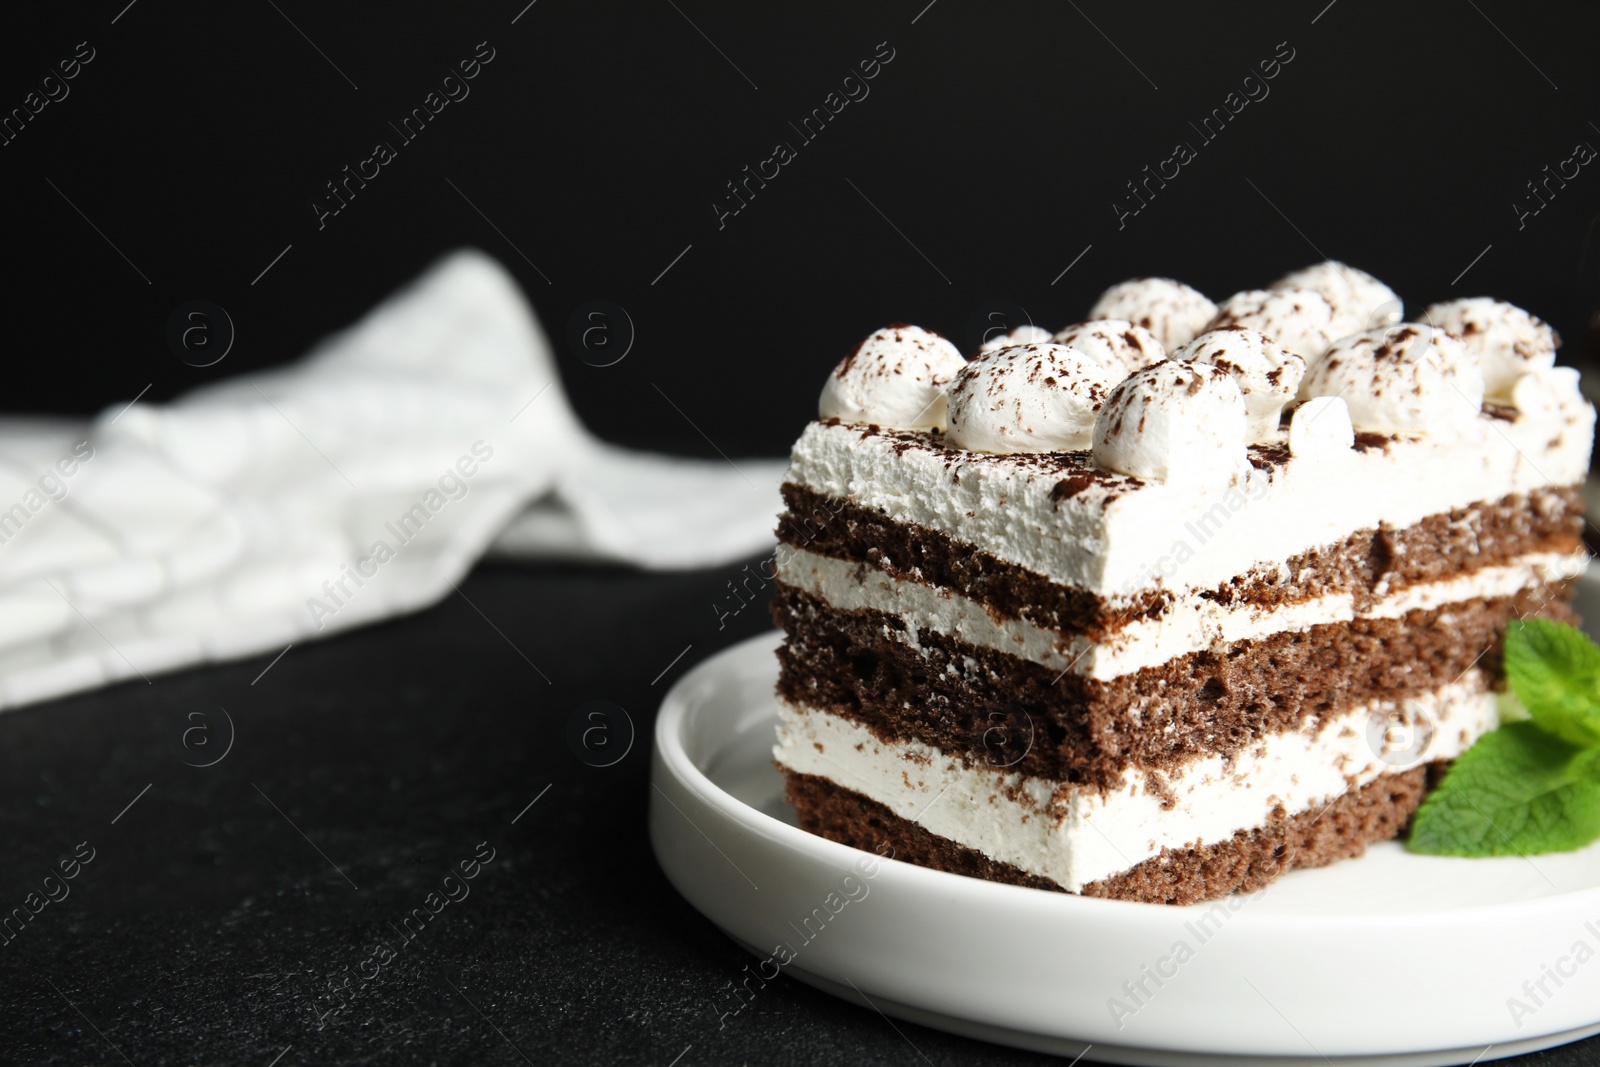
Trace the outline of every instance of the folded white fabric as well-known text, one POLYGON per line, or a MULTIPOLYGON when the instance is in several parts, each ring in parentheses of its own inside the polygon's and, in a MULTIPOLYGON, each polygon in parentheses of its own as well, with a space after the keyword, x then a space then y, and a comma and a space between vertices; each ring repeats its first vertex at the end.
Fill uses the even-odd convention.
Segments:
POLYGON ((783 461, 706 462, 634 453, 599 442, 583 428, 569 406, 547 341, 509 274, 480 252, 458 252, 295 365, 200 389, 167 406, 113 407, 87 426, 52 420, 0 419, 0 709, 204 662, 258 654, 434 604, 490 549, 512 556, 616 561, 653 569, 710 566, 759 551, 772 540, 783 461))

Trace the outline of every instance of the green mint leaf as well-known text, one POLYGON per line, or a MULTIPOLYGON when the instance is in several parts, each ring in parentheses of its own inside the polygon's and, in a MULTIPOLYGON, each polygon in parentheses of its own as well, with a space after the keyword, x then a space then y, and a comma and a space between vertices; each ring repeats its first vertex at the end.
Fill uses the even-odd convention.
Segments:
POLYGON ((1600 648, 1574 627, 1544 619, 1511 620, 1506 634, 1504 658, 1506 675, 1513 691, 1538 725, 1573 744, 1585 747, 1600 743, 1600 648))
POLYGON ((1576 775, 1591 782, 1600 783, 1600 746, 1583 750, 1575 759, 1574 770, 1576 775))
POLYGON ((1409 841, 1412 852, 1460 856, 1524 855, 1577 849, 1600 837, 1600 761, 1592 751, 1543 730, 1534 722, 1513 722, 1483 736, 1455 761, 1438 788, 1424 800, 1414 819, 1409 841))

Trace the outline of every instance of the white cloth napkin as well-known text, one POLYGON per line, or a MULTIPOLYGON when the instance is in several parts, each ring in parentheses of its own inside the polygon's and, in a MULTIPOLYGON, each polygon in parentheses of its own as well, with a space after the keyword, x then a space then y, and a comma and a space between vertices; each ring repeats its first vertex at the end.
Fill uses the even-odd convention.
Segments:
POLYGON ((115 406, 86 426, 58 420, 0 419, 0 709, 200 663, 256 655, 431 605, 450 593, 473 563, 491 549, 510 556, 613 561, 656 569, 710 566, 754 553, 771 543, 783 463, 776 460, 696 461, 630 452, 595 440, 578 422, 562 390, 550 347, 509 274, 483 254, 460 251, 294 365, 198 389, 168 406, 115 406))

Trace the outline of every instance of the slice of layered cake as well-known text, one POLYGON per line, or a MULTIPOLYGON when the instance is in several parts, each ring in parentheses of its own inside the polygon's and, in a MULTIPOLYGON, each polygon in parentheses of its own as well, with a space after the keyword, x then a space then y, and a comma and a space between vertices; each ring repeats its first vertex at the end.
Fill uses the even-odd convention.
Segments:
POLYGON ((870 336, 826 380, 819 415, 794 446, 780 525, 775 616, 782 629, 779 742, 774 752, 802 827, 838 841, 952 872, 1072 893, 1180 904, 1259 887, 1290 869, 1344 859, 1402 830, 1437 770, 1497 723, 1498 639, 1511 616, 1569 617, 1570 586, 1584 565, 1580 487, 1588 467, 1595 418, 1570 369, 1554 367, 1555 335, 1527 312, 1488 299, 1437 305, 1407 324, 1391 291, 1355 269, 1326 263, 1216 305, 1176 281, 1140 280, 1110 289, 1091 319, 1044 340, 1037 328, 986 346, 969 362, 943 337, 895 325, 870 336))

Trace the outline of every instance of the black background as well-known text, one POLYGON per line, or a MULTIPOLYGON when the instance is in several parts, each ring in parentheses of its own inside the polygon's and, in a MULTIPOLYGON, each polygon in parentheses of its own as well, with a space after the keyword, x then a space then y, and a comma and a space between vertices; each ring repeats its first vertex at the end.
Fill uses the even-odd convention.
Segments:
POLYGON ((5 288, 14 364, 33 387, 7 391, 10 409, 85 413, 127 401, 149 382, 153 401, 216 378, 291 359, 453 248, 471 243, 497 256, 517 275, 555 337, 582 302, 606 298, 629 310, 638 341, 623 363, 599 370, 565 352, 568 389, 595 431, 628 444, 715 455, 649 383, 660 383, 728 454, 782 454, 809 413, 823 373, 861 336, 890 320, 914 321, 961 338, 974 311, 991 299, 1013 300, 1050 329, 1077 319, 1107 284, 1138 273, 1178 276, 1218 299, 1327 254, 1371 270, 1417 307, 1437 299, 1491 292, 1549 318, 1568 339, 1567 358, 1584 349, 1600 283, 1600 247, 1591 247, 1600 186, 1588 167, 1520 230, 1512 202, 1583 139, 1599 147, 1594 5, 1362 2, 1156 6, 934 3, 866 5, 592 4, 540 0, 512 24, 523 4, 233 5, 140 1, 110 25, 123 3, 82 5, 0 40, 0 106, 19 106, 35 78, 87 39, 98 56, 0 155, 11 276, 5 288), (311 204, 345 165, 353 166, 481 40, 497 58, 321 230, 311 204), (164 343, 168 314, 192 297, 223 305, 238 329, 233 353, 204 371, 179 363, 164 343), (810 145, 790 130, 885 40, 896 56, 810 145), (1285 40, 1296 56, 1210 145, 1191 129, 1285 40), (797 142, 798 158, 720 229, 711 202, 780 140, 797 142), (1199 156, 1120 230, 1111 204, 1185 139, 1199 156))
MULTIPOLYGON (((781 455, 811 412, 824 372, 871 328, 904 319, 962 338, 986 302, 1008 300, 1051 329, 1075 320, 1107 284, 1138 273, 1174 275, 1218 298, 1330 255, 1372 271, 1411 303, 1490 292, 1550 318, 1567 339, 1564 360, 1588 359, 1600 280, 1600 176, 1591 163, 1520 229, 1513 202, 1581 141, 1600 146, 1600 11, 1590 5, 1364 2, 1192 5, 902 3, 783 6, 710 2, 315 5, 293 0, 216 4, 114 0, 8 14, 0 47, 0 110, 20 106, 37 79, 86 40, 96 56, 0 155, 6 248, 9 411, 87 414, 290 360, 456 246, 482 246, 518 276, 560 349, 565 383, 589 427, 608 440, 683 454, 781 455), (482 41, 495 58, 413 143, 321 228, 311 204, 350 166, 482 41), (197 370, 167 348, 167 317, 191 298, 226 307, 238 336, 226 360, 197 370), (575 308, 599 298, 626 308, 638 337, 620 364, 590 367, 563 340, 575 308), (1210 145, 1190 129, 1283 42, 1295 57, 1210 145), (810 145, 790 130, 883 43, 895 57, 810 145), (799 156, 721 228, 711 203, 784 140, 799 156), (1111 204, 1183 139, 1200 152, 1121 228, 1111 204)), ((456 600, 421 616, 293 651, 253 686, 266 660, 181 674, 34 708, 0 719, 0 887, 8 907, 80 839, 100 849, 73 892, 0 952, 0 1059, 10 1062, 269 1062, 297 1063, 578 1061, 705 1062, 1032 1062, 1032 1057, 901 1026, 782 980, 728 1030, 718 1031, 711 998, 746 960, 666 886, 643 839, 647 743, 606 771, 582 766, 564 744, 566 715, 585 699, 618 700, 645 739, 660 691, 690 663, 768 624, 755 607, 718 632, 709 608, 738 567, 664 578, 597 569, 480 568, 456 600), (470 900, 355 1010, 316 1028, 318 984, 356 964, 378 929, 487 837, 500 851, 470 900), (236 718, 239 749, 214 769, 185 768, 178 743, 188 709, 222 705, 236 718), (552 790, 515 826, 509 819, 548 783, 552 790), (148 783, 153 787, 113 828, 109 819, 148 783), (657 684, 651 680, 689 642, 694 650, 657 684)), ((1596 1062, 1582 1047, 1538 1062, 1596 1062)))

